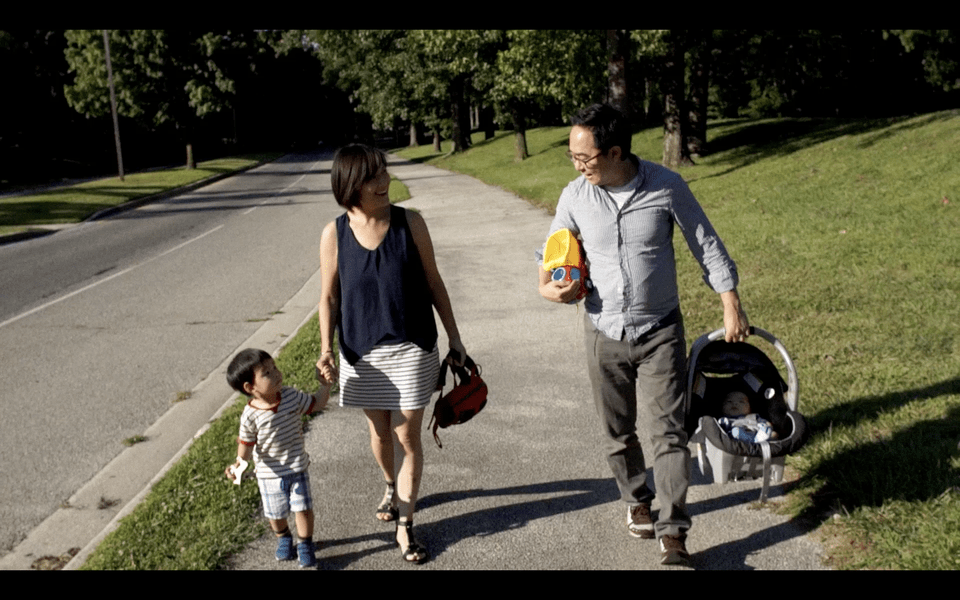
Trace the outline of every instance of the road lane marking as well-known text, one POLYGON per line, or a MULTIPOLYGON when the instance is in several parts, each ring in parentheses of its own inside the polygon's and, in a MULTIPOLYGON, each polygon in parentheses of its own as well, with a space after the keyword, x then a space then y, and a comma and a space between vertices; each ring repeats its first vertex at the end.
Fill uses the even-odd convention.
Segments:
POLYGON ((269 196, 260 203, 243 212, 242 215, 247 215, 251 213, 261 206, 265 205, 270 198, 281 194, 300 183, 306 176, 310 174, 317 165, 322 162, 322 160, 316 162, 304 173, 295 181, 279 192, 276 193, 269 196))
POLYGON ((165 256, 207 236, 224 227, 222 224, 196 237, 186 241, 155 256, 135 265, 129 267, 77 290, 18 315, 0 323, 0 328, 4 327, 26 317, 41 311, 49 307, 109 281, 165 256))
MULTIPOLYGON (((0 328, 4 327, 26 317, 41 311, 49 307, 129 272, 173 252, 222 228, 222 224, 196 237, 142 262, 104 278, 59 298, 46 303, 0 323, 0 328)), ((268 197, 269 198, 285 192, 300 183, 307 175, 311 174, 315 167, 324 161, 320 160, 315 163, 295 181, 279 192, 268 197)), ((247 215, 266 203, 266 200, 242 213, 247 215)))

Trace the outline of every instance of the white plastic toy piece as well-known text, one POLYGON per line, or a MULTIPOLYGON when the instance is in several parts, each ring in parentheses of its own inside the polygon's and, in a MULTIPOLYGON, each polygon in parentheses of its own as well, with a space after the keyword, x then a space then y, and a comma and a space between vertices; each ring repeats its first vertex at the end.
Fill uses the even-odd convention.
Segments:
POLYGON ((232 467, 231 471, 234 476, 234 485, 240 485, 241 483, 242 475, 248 466, 248 462, 240 458, 237 459, 237 464, 232 467))

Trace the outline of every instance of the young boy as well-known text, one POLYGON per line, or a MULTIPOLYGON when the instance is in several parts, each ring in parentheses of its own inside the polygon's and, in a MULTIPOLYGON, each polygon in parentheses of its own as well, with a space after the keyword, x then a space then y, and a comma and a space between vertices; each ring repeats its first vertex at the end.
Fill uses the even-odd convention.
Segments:
POLYGON ((311 414, 326 406, 329 396, 329 385, 322 380, 318 390, 313 396, 282 384, 282 376, 270 355, 263 350, 245 349, 233 358, 227 370, 227 379, 232 388, 248 396, 250 400, 241 415, 238 442, 237 461, 225 471, 231 481, 243 474, 234 471, 241 460, 249 462, 252 457, 266 517, 278 540, 276 555, 278 561, 295 559, 293 541, 288 525, 288 514, 294 513, 299 542, 296 551, 301 568, 315 566, 313 537, 314 518, 308 473, 309 457, 304 447, 300 415, 311 414))

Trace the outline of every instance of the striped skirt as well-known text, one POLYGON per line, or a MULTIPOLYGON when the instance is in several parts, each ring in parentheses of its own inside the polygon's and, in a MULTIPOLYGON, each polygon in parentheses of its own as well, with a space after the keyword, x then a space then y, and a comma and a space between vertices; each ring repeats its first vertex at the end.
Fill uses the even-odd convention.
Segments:
POLYGON ((376 346, 354 365, 350 365, 341 352, 339 382, 340 389, 339 406, 378 410, 420 409, 428 405, 436 388, 440 370, 439 352, 436 345, 430 353, 423 350, 410 342, 404 344, 376 346))

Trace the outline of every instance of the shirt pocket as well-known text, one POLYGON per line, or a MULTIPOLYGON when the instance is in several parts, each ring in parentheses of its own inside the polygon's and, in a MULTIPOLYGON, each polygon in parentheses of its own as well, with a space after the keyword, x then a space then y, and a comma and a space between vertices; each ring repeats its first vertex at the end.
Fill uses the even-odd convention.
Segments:
POLYGON ((648 207, 631 210, 622 215, 620 223, 622 245, 628 256, 655 254, 662 252, 665 247, 672 251, 673 233, 673 225, 671 213, 664 207, 648 207))

